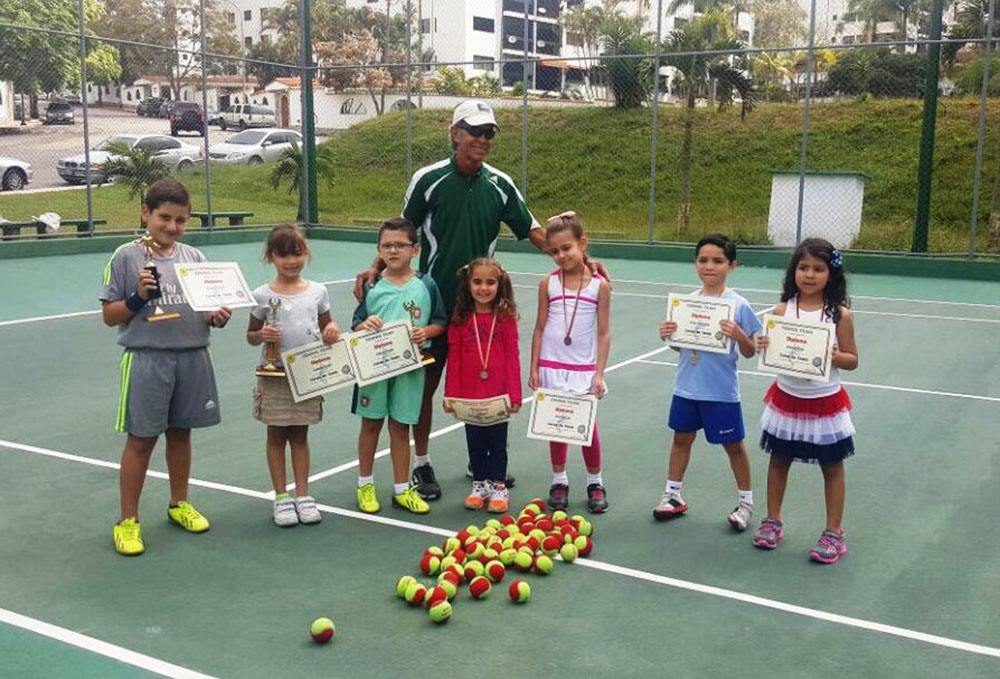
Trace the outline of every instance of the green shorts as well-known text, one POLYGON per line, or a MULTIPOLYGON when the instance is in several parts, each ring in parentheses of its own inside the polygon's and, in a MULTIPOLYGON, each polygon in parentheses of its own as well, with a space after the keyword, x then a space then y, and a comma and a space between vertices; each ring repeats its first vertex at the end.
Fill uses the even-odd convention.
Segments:
POLYGON ((422 404, 424 384, 424 371, 422 368, 363 387, 355 387, 352 408, 352 412, 365 418, 381 420, 388 416, 401 424, 414 425, 418 423, 422 404))

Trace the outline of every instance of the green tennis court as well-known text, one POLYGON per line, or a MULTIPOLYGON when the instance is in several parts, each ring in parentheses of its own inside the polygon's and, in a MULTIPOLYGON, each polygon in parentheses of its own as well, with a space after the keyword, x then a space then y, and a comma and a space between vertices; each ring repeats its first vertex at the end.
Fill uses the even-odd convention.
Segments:
MULTIPOLYGON (((4 676, 124 677, 129 676, 389 676, 502 672, 511 676, 720 676, 983 677, 1000 675, 1000 538, 995 515, 1000 488, 1000 365, 991 353, 1000 321, 1000 283, 858 274, 851 279, 861 368, 844 376, 855 407, 858 453, 849 463, 846 519, 850 555, 832 567, 809 563, 805 555, 823 527, 822 475, 813 466, 794 467, 786 502, 786 540, 773 554, 752 549, 749 534, 733 534, 724 521, 736 498, 726 455, 699 439, 685 485, 689 515, 663 525, 650 516, 664 484, 669 439, 665 418, 674 379, 673 356, 656 334, 668 291, 690 290, 698 281, 692 264, 605 260, 615 279, 610 392, 600 407, 610 513, 595 520, 595 550, 590 559, 557 566, 549 577, 528 576, 533 595, 527 606, 513 606, 499 590, 481 603, 460 593, 451 624, 439 627, 395 598, 392 584, 402 574, 415 574, 422 550, 469 523, 486 520, 461 508, 467 486, 465 438, 450 416, 437 415, 431 453, 445 493, 425 518, 387 507, 376 517, 355 512, 357 419, 349 413, 347 390, 326 398, 324 421, 311 431, 315 495, 326 515, 320 526, 273 527, 262 425, 250 417, 250 396, 257 351, 243 339, 248 313, 240 310, 228 328, 214 333, 212 349, 224 423, 195 433, 192 498, 213 522, 210 533, 193 536, 165 523, 167 489, 162 451, 155 454, 141 504, 147 554, 130 560, 115 555, 110 537, 118 506, 117 465, 123 441, 112 429, 117 397, 119 350, 96 310, 99 278, 108 254, 5 260, 0 268, 0 398, 5 406, 0 419, 0 555, 0 667, 4 676), (321 614, 335 619, 338 637, 325 648, 308 642, 307 625, 321 614)), ((348 280, 372 257, 371 245, 316 239, 307 277, 328 283, 336 321, 346 327, 354 307, 348 280)), ((547 446, 524 438, 525 415, 513 423, 510 470, 517 478, 512 507, 548 491, 547 446)), ((539 277, 553 266, 538 254, 500 253, 517 286, 523 359, 526 369, 539 277)), ((762 396, 771 379, 743 360, 741 385, 759 509, 762 513, 766 457, 755 448, 762 396)), ((776 302, 781 270, 741 268, 728 281, 761 311, 776 302)), ((260 243, 205 246, 209 259, 239 261, 252 286, 272 275, 259 260, 260 243)), ((571 513, 584 513, 583 463, 570 452, 571 513)), ((392 482, 387 459, 376 462, 376 484, 384 501, 392 482)))

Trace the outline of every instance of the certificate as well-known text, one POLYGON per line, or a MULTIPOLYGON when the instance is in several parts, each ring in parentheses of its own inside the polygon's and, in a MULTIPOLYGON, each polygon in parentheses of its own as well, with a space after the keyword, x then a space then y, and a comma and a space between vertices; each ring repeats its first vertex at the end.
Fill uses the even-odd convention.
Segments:
POLYGON ((763 318, 763 333, 769 340, 769 345, 759 356, 758 368, 762 371, 821 382, 829 382, 833 347, 836 340, 836 324, 825 322, 820 323, 767 314, 763 318))
POLYGON ((527 438, 590 446, 592 442, 594 425, 596 421, 597 399, 594 395, 581 396, 573 395, 551 390, 540 389, 535 392, 535 396, 530 415, 527 438))
POLYGON ((668 297, 667 320, 677 323, 677 329, 668 340, 669 345, 678 349, 685 348, 710 353, 719 353, 728 354, 731 350, 732 340, 721 331, 720 322, 724 320, 733 320, 735 313, 735 306, 732 301, 714 297, 690 296, 671 293, 668 297))
POLYGON ((281 357, 295 403, 311 398, 355 384, 355 376, 348 357, 346 342, 342 340, 330 345, 318 341, 282 352, 281 357))
POLYGON ((419 349, 412 341, 410 321, 397 321, 383 325, 380 330, 359 332, 350 334, 346 341, 351 366, 359 386, 366 386, 423 367, 424 362, 419 349))
POLYGON ((445 398, 449 405, 454 410, 454 414, 457 419, 466 423, 481 426, 487 426, 510 420, 510 402, 507 393, 496 397, 484 399, 467 399, 445 398))
POLYGON ((229 308, 252 307, 256 306, 256 302, 237 262, 201 262, 199 263, 175 263, 174 267, 187 303, 193 310, 207 312, 214 311, 224 306, 229 308))

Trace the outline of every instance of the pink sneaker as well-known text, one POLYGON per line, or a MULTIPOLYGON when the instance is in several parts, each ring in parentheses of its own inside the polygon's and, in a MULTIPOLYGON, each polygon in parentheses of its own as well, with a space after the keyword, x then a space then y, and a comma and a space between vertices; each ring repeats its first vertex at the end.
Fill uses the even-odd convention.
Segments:
POLYGON ((754 533, 752 544, 758 548, 768 550, 774 550, 783 538, 783 523, 779 520, 769 518, 765 518, 754 533))
POLYGON ((847 549, 845 537, 843 533, 839 534, 830 530, 824 530, 821 535, 816 545, 809 552, 809 557, 812 561, 825 564, 832 564, 837 562, 839 558, 847 554, 847 549))

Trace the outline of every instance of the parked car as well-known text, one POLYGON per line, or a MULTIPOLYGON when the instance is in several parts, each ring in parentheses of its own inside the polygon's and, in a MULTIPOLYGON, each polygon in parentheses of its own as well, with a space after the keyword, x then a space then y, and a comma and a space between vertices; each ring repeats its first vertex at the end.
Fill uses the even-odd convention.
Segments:
POLYGON ((171 109, 174 103, 173 101, 169 100, 163 100, 157 112, 157 117, 165 119, 169 117, 171 109))
POLYGON ((43 122, 43 124, 67 124, 72 125, 75 123, 73 110, 71 104, 64 100, 53 100, 48 104, 43 122))
POLYGON ((159 97, 149 97, 139 102, 136 108, 137 115, 141 117, 154 117, 158 115, 159 108, 163 102, 163 99, 159 97))
POLYGON ((273 127, 276 123, 275 111, 269 107, 253 104, 235 104, 222 113, 221 129, 226 130, 228 125, 242 130, 251 127, 273 127))
POLYGON ((206 115, 206 125, 212 125, 221 126, 222 118, 222 114, 214 108, 208 108, 206 115))
POLYGON ((23 189, 32 179, 32 170, 31 165, 26 162, 13 158, 0 156, 0 190, 13 191, 23 189))
POLYGON ((170 111, 170 134, 176 137, 179 131, 194 131, 203 137, 205 133, 205 117, 201 105, 193 102, 175 102, 170 111))
MULTIPOLYGON (((106 149, 115 142, 127 144, 131 148, 146 149, 172 169, 184 169, 190 167, 202 157, 200 146, 185 143, 165 135, 117 135, 107 138, 91 150, 90 157, 90 174, 92 183, 99 183, 106 180, 106 176, 102 171, 104 164, 114 155, 106 149)), ((84 153, 58 160, 57 173, 66 181, 71 184, 85 183, 88 170, 84 153)))
POLYGON ((277 159, 290 146, 293 140, 301 146, 302 136, 296 131, 276 128, 264 128, 245 131, 235 135, 224 142, 209 146, 209 158, 214 161, 237 164, 254 164, 277 159))

